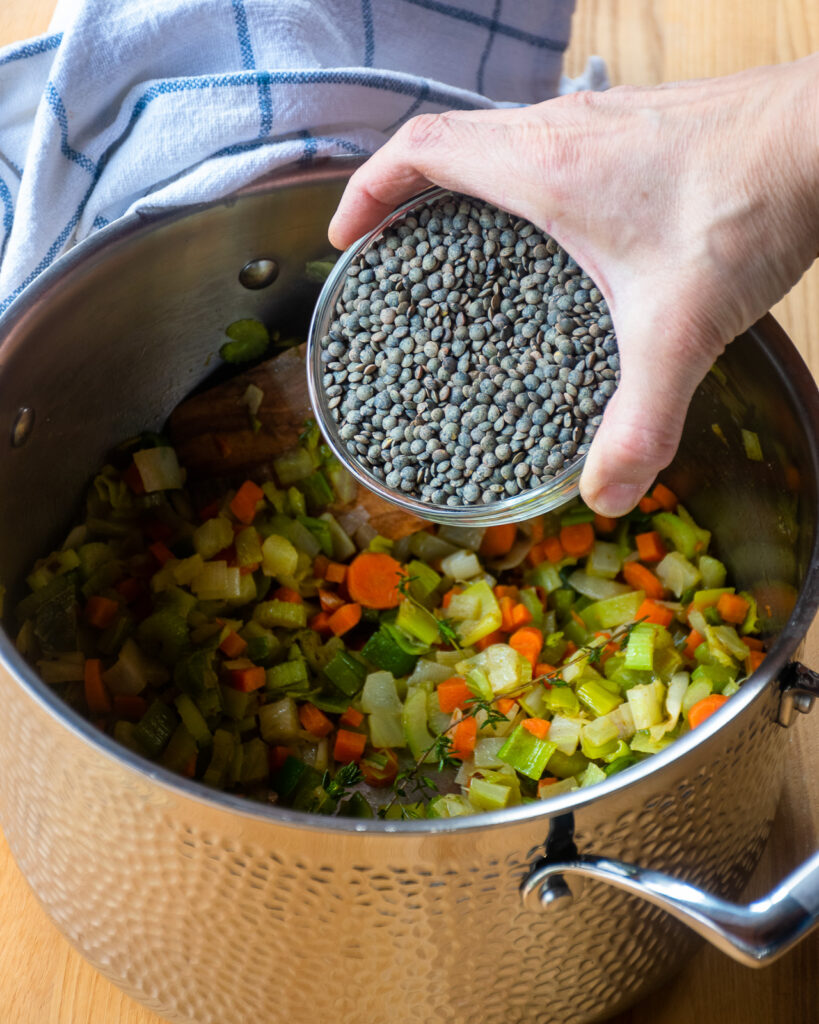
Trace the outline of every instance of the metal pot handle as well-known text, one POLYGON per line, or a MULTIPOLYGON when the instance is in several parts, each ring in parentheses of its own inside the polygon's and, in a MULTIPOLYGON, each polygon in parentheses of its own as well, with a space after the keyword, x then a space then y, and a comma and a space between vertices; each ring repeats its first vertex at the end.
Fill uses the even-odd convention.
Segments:
POLYGON ((644 869, 613 859, 581 855, 571 860, 537 865, 522 883, 521 892, 525 905, 531 909, 561 904, 571 898, 571 893, 562 875, 575 874, 602 881, 639 896, 667 911, 731 957, 747 966, 760 967, 776 960, 819 925, 819 851, 764 897, 745 906, 729 902, 661 872, 644 869))

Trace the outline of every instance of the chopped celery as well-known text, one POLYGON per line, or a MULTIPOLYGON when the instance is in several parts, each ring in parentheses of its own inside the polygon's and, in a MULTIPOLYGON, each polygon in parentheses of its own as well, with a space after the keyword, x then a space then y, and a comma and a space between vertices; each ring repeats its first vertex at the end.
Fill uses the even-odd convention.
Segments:
POLYGON ((559 714, 554 714, 549 732, 550 741, 555 744, 557 750, 568 756, 574 754, 580 741, 581 728, 584 724, 582 719, 565 717, 559 714))
POLYGON ((632 588, 625 584, 597 575, 592 575, 582 570, 575 570, 568 578, 568 583, 575 591, 596 601, 601 601, 622 595, 632 593, 632 588))
POLYGON ((282 628, 297 629, 304 628, 307 623, 307 610, 305 605, 275 599, 257 604, 253 613, 253 619, 266 628, 282 628))
POLYGON ((332 489, 322 470, 317 470, 300 482, 300 486, 305 496, 308 510, 317 512, 333 502, 334 497, 332 489))
POLYGON ((273 533, 267 536, 261 546, 262 571, 266 576, 280 577, 284 576, 289 577, 295 574, 298 562, 298 552, 291 541, 280 535, 273 533))
POLYGON ((605 780, 606 776, 605 772, 598 766, 592 762, 590 762, 578 780, 581 789, 605 780))
POLYGON ((560 516, 560 523, 561 527, 571 525, 586 523, 590 523, 594 521, 595 515, 593 510, 583 505, 579 505, 571 508, 560 516))
POLYGON ((740 687, 736 681, 732 680, 725 684, 722 688, 721 692, 723 696, 730 696, 739 691, 740 687))
POLYGON ((402 704, 398 696, 394 676, 387 670, 368 674, 365 680, 360 699, 362 711, 369 714, 379 711, 386 711, 401 712, 402 704))
POLYGON ((141 648, 151 657, 156 657, 164 664, 170 666, 177 664, 188 644, 189 631, 186 619, 171 609, 155 611, 141 622, 138 628, 138 637, 141 648))
POLYGON ((633 592, 598 601, 588 606, 580 612, 580 616, 591 631, 610 629, 635 620, 639 608, 645 598, 645 591, 633 591, 633 592))
POLYGON ((548 761, 556 749, 556 744, 547 740, 541 739, 525 729, 523 725, 518 725, 498 753, 498 757, 517 771, 531 779, 536 780, 540 778, 548 761))
POLYGON ((453 596, 448 609, 449 616, 456 624, 456 629, 461 645, 465 647, 471 646, 484 637, 497 630, 502 625, 502 613, 497 600, 488 583, 482 580, 471 584, 461 593, 453 596))
POLYGON ((273 633, 265 635, 246 637, 247 641, 247 645, 246 654, 249 660, 255 664, 265 665, 274 659, 280 650, 281 645, 273 633))
POLYGON ((185 727, 195 741, 198 748, 210 747, 213 738, 212 734, 202 714, 188 695, 180 694, 175 700, 177 711, 185 727))
POLYGON ((321 545, 314 535, 300 522, 285 515, 275 514, 267 523, 260 525, 260 531, 265 537, 272 533, 276 533, 286 538, 295 546, 297 550, 303 552, 312 559, 321 552, 321 545))
POLYGON ((665 587, 679 597, 688 589, 697 585, 702 580, 701 571, 688 560, 684 555, 677 551, 669 553, 660 561, 655 570, 656 574, 665 587))
POLYGON ((553 681, 546 694, 546 707, 554 713, 565 713, 569 715, 576 715, 580 709, 580 705, 576 695, 571 687, 553 681))
MULTIPOLYGON (((348 652, 340 650, 324 668, 324 673, 337 689, 349 697, 353 696, 360 691, 364 683, 367 673, 365 666, 348 652)), ((362 653, 366 657, 366 645, 362 653)))
POLYGON ((756 600, 748 591, 741 591, 740 595, 748 602, 749 608, 747 615, 740 628, 743 634, 755 633, 758 632, 760 627, 758 615, 758 605, 756 600))
POLYGON ((439 638, 439 622, 431 612, 411 601, 403 601, 399 607, 396 623, 398 627, 428 646, 434 644, 439 638))
POLYGON ((391 672, 396 676, 403 676, 408 675, 412 672, 417 660, 418 655, 411 653, 405 649, 401 642, 401 638, 396 628, 382 622, 378 631, 371 636, 361 651, 363 657, 377 667, 391 672))
POLYGON ((653 625, 649 623, 641 623, 632 630, 627 643, 625 654, 625 665, 627 669, 648 671, 652 670, 656 634, 653 625))
POLYGON ((165 703, 158 699, 151 704, 134 730, 134 737, 151 757, 158 757, 167 744, 179 721, 175 712, 165 703))
POLYGON ((562 588, 562 581, 559 573, 555 566, 548 562, 542 562, 532 570, 526 574, 526 581, 532 585, 542 587, 548 595, 562 588))
POLYGON ((660 724, 663 719, 663 704, 666 692, 665 685, 658 681, 648 684, 635 686, 628 690, 626 695, 633 717, 635 729, 641 731, 660 724))
POLYGON ((487 811, 498 810, 519 802, 519 798, 515 792, 510 786, 500 783, 489 781, 476 776, 471 781, 469 788, 469 802, 477 809, 487 811))
POLYGON ((221 516, 204 521, 194 532, 192 539, 195 550, 206 560, 210 559, 219 552, 230 546, 233 542, 234 535, 232 525, 228 519, 221 516))
POLYGON ((514 649, 504 644, 494 644, 479 653, 457 664, 456 668, 459 674, 464 676, 470 683, 470 677, 476 669, 484 673, 490 684, 492 696, 497 696, 526 686, 532 679, 532 665, 514 649))
POLYGON ((263 557, 262 547, 258 533, 254 527, 249 526, 237 533, 235 539, 235 545, 237 560, 240 567, 245 567, 258 564, 262 561, 263 557))
POLYGON ((410 550, 419 559, 429 564, 437 561, 451 554, 457 550, 456 546, 448 543, 443 540, 424 530, 420 530, 412 535, 410 539, 410 550))
POLYGON ((218 560, 206 562, 201 572, 192 583, 192 590, 200 600, 228 600, 240 598, 242 594, 242 582, 239 567, 229 567, 226 561, 218 560))
POLYGON ((704 587, 710 589, 723 587, 726 579, 727 571, 725 566, 720 560, 704 554, 699 557, 697 564, 702 578, 702 583, 704 587))
POLYGON ((403 717, 400 711, 379 710, 370 713, 367 720, 371 745, 377 749, 392 748, 400 749, 406 746, 406 738, 403 725, 403 717))
POLYGON ((749 649, 732 626, 724 625, 712 626, 708 625, 706 629, 705 636, 712 654, 723 664, 731 664, 729 658, 735 658, 741 661, 749 655, 749 649))
POLYGON ((467 800, 459 794, 451 793, 436 797, 428 803, 426 810, 426 816, 430 818, 447 818, 472 814, 472 809, 467 800))
POLYGON ((406 573, 410 580, 409 587, 410 595, 417 601, 423 604, 433 595, 438 588, 442 580, 441 575, 424 563, 417 560, 411 560, 406 567, 406 573))
POLYGON ((262 737, 267 743, 285 743, 297 739, 301 728, 295 701, 290 697, 285 697, 280 700, 260 708, 258 717, 259 721, 259 730, 262 737))
POLYGON ((546 769, 549 774, 562 779, 575 776, 585 770, 589 763, 588 759, 580 750, 571 755, 567 755, 556 749, 547 763, 546 769))
POLYGON ((340 803, 338 811, 339 816, 363 819, 370 819, 374 817, 374 813, 372 808, 366 798, 359 792, 354 792, 345 800, 340 803))
POLYGON ((319 545, 321 551, 326 557, 334 557, 334 548, 333 535, 330 527, 327 521, 321 518, 315 518, 302 514, 298 516, 298 522, 308 530, 315 538, 319 545))
POLYGON ((633 738, 630 744, 632 751, 639 753, 653 754, 658 753, 667 747, 674 740, 670 735, 666 735, 657 740, 653 739, 648 730, 644 731, 638 731, 633 738))
POLYGON ((278 457, 273 459, 273 467, 279 482, 283 487, 287 487, 310 476, 315 468, 313 459, 310 453, 301 447, 293 449, 278 457))
POLYGON ((692 677, 692 681, 689 685, 683 698, 682 709, 682 714, 686 718, 692 707, 700 700, 710 695, 713 691, 712 684, 710 679, 699 678, 695 682, 692 677))
POLYGON ((249 707, 254 703, 255 699, 253 694, 240 691, 230 686, 220 686, 224 713, 230 718, 238 722, 242 721, 247 715, 249 707))
POLYGON ((338 561, 345 561, 353 556, 356 552, 355 546, 348 535, 330 512, 324 512, 318 518, 327 524, 332 542, 332 557, 338 561))
POLYGON ((607 717, 603 716, 583 726, 580 738, 582 752, 590 759, 602 758, 608 754, 612 753, 617 749, 619 742, 619 734, 617 728, 607 717))
POLYGON ((232 733, 224 729, 217 729, 214 734, 214 739, 211 757, 208 767, 203 775, 202 780, 205 784, 217 788, 222 788, 233 761, 235 743, 235 739, 232 733))
POLYGON ((542 800, 547 800, 566 793, 571 792, 579 788, 577 780, 571 776, 549 785, 540 785, 538 792, 538 797, 542 800))
POLYGON ((466 550, 459 550, 441 559, 441 569, 444 575, 454 580, 469 580, 482 573, 482 567, 474 552, 466 550))
POLYGON ((100 566, 114 559, 114 553, 110 544, 105 542, 89 542, 80 546, 78 554, 82 576, 87 581, 100 566))
POLYGON ((584 680, 576 689, 576 695, 580 702, 596 716, 606 715, 623 702, 621 697, 614 694, 603 685, 603 683, 593 678, 584 680))
POLYGON ((758 435, 755 432, 742 428, 741 433, 745 453, 748 460, 755 461, 763 461, 763 455, 758 435))
POLYGON ((685 522, 680 516, 669 512, 659 512, 651 518, 655 530, 689 561, 694 558, 699 548, 698 539, 694 527, 685 522))
POLYGON ((266 670, 266 689, 293 692, 305 692, 309 687, 309 680, 306 662, 300 659, 283 662, 266 670))
POLYGON ((597 540, 594 545, 587 559, 586 566, 586 572, 591 575, 600 577, 613 578, 620 572, 622 561, 619 544, 597 540))
POLYGON ((480 547, 485 532, 485 528, 444 525, 438 528, 437 537, 459 548, 477 551, 480 547))
POLYGON ((262 740, 256 737, 243 744, 241 748, 243 753, 240 781, 245 785, 262 782, 268 778, 269 770, 268 764, 267 747, 262 740))
POLYGON ((525 692, 518 697, 518 703, 530 717, 542 717, 547 707, 546 700, 547 694, 547 690, 541 683, 537 683, 529 690, 525 692))
POLYGON ((532 616, 532 625, 542 629, 544 617, 544 607, 534 587, 524 587, 519 590, 520 601, 527 609, 532 616))
POLYGON ((409 685, 415 685, 430 682, 436 685, 452 677, 453 671, 451 666, 423 658, 419 658, 412 673, 407 680, 409 685))
POLYGON ((476 768, 493 768, 499 766, 502 762, 499 756, 500 751, 507 741, 506 737, 501 736, 497 737, 490 737, 478 739, 476 745, 474 753, 474 764, 476 768))
POLYGON ((133 458, 146 493, 150 493, 165 490, 182 488, 184 484, 184 474, 179 465, 175 450, 168 446, 162 446, 142 450, 134 453, 133 458))
POLYGON ((161 764, 171 771, 182 772, 197 754, 197 744, 183 723, 180 723, 174 731, 161 757, 161 764))
POLYGON ((434 760, 430 749, 433 744, 433 738, 429 732, 427 725, 427 697, 426 692, 422 687, 409 689, 402 713, 402 719, 404 734, 412 756, 417 760, 424 756, 425 762, 434 760))

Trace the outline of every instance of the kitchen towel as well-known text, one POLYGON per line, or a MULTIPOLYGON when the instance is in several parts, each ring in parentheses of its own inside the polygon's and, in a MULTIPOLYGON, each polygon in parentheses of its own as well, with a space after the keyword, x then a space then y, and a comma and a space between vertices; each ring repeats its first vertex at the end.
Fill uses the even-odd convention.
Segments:
POLYGON ((284 164, 307 164, 321 157, 371 154, 406 119, 418 113, 536 102, 571 89, 605 87, 605 66, 593 58, 581 79, 572 82, 561 76, 562 55, 567 43, 574 0, 125 0, 60 0, 48 35, 0 49, 0 313, 70 246, 128 213, 213 200, 284 164))

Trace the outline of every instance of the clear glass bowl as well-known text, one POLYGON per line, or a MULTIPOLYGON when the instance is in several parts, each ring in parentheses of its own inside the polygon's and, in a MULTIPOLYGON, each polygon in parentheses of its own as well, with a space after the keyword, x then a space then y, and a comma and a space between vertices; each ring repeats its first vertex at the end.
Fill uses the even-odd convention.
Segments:
POLYGON ((360 484, 388 502, 423 519, 443 524, 482 527, 523 520, 537 516, 565 504, 577 496, 585 456, 578 457, 562 472, 540 486, 489 504, 452 506, 430 503, 392 489, 374 476, 349 451, 339 435, 339 427, 328 405, 328 399, 322 382, 321 339, 328 334, 334 315, 334 308, 341 292, 348 267, 388 227, 430 200, 453 194, 450 190, 432 188, 414 197, 399 207, 373 230, 353 244, 342 254, 325 282, 314 311, 309 330, 307 344, 307 375, 311 404, 319 426, 334 454, 360 484))

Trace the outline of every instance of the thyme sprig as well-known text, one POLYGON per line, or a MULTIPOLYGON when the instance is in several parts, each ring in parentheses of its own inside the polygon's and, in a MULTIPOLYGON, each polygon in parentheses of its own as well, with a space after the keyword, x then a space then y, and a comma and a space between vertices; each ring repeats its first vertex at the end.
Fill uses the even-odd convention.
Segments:
POLYGON ((359 766, 355 762, 351 762, 338 769, 334 777, 330 777, 329 771, 325 771, 322 781, 322 786, 333 799, 340 800, 347 796, 349 788, 363 781, 365 776, 359 766))

